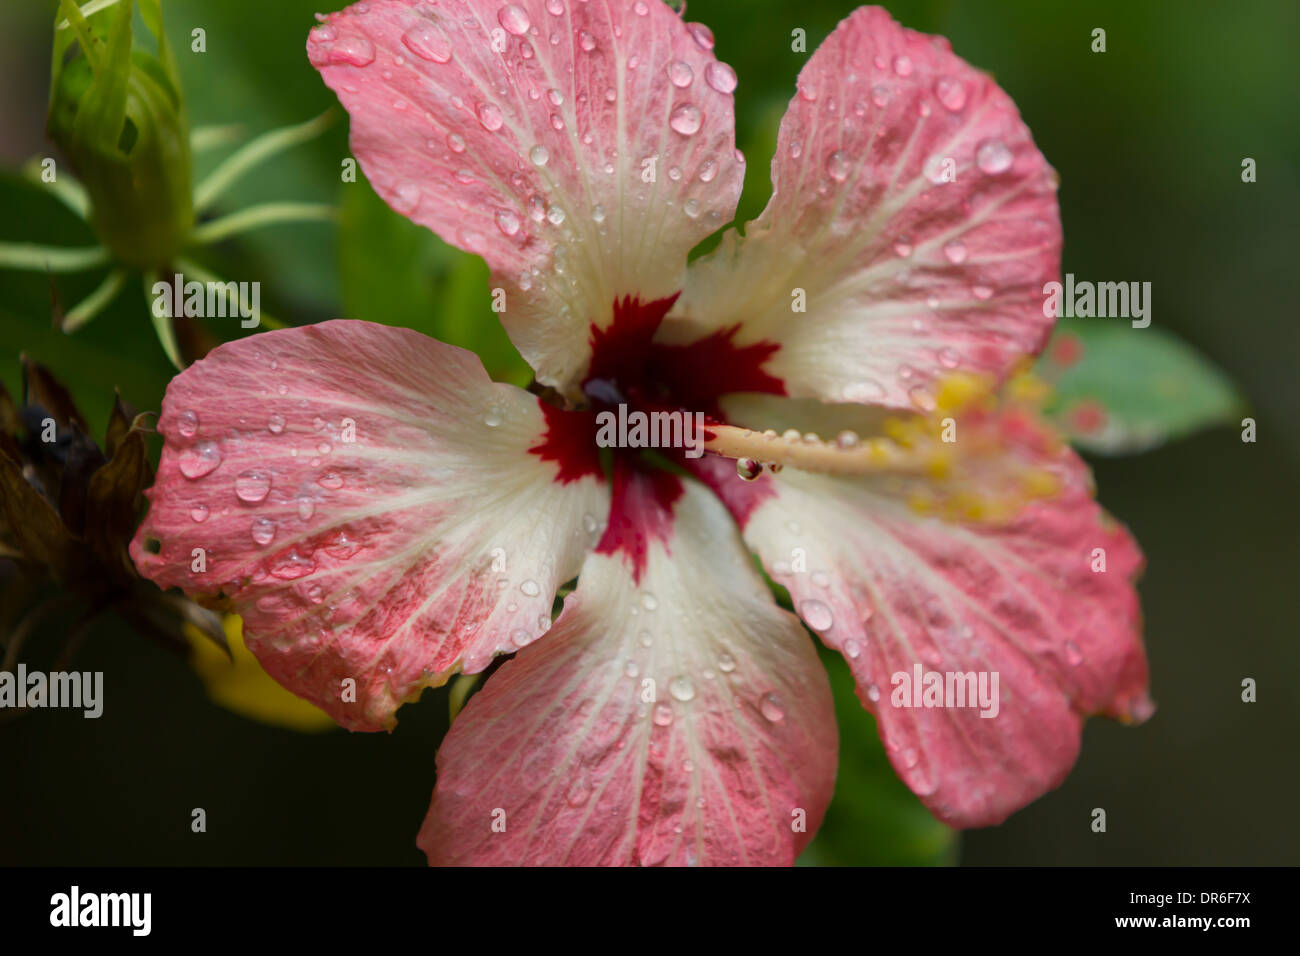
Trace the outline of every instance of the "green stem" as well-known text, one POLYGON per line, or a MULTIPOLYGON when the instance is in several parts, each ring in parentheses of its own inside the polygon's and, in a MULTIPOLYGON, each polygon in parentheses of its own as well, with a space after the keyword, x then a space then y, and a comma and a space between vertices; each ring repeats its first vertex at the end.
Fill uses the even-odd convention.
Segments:
POLYGON ((124 286, 128 275, 125 269, 116 269, 109 273, 100 285, 85 299, 68 312, 63 319, 62 328, 65 333, 75 332, 95 317, 114 299, 124 286))
MULTIPOLYGON (((176 264, 179 271, 204 284, 217 283, 224 285, 223 281, 217 276, 191 260, 181 258, 176 264)), ((269 316, 264 312, 259 312, 259 324, 270 329, 284 329, 290 327, 285 323, 269 316)), ((246 305, 241 298, 236 301, 236 306, 240 312, 244 311, 246 305)))
POLYGON ((82 220, 88 222, 89 212, 89 200, 85 190, 70 174, 64 173, 62 178, 49 183, 43 179, 42 158, 34 158, 22 167, 22 173, 27 180, 40 188, 45 189, 66 206, 82 220))
POLYGON ((225 160, 194 190, 194 207, 196 215, 208 207, 238 178, 262 162, 289 148, 314 138, 326 129, 335 119, 332 109, 305 123, 268 132, 254 139, 225 160))
POLYGON ((307 221, 327 221, 336 218, 337 213, 334 207, 323 204, 287 202, 274 202, 251 207, 202 225, 192 231, 191 240, 193 244, 202 246, 220 241, 248 230, 274 224, 307 221))
POLYGON ((87 270, 107 263, 110 258, 108 251, 102 247, 69 248, 37 245, 26 243, 0 243, 0 268, 25 269, 63 273, 87 270))

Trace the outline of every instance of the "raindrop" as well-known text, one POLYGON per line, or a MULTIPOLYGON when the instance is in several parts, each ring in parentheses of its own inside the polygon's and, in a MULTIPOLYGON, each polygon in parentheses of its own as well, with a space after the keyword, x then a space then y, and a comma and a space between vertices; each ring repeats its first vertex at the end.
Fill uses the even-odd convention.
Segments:
POLYGON ((530 19, 526 11, 516 4, 508 4, 499 10, 497 20, 509 33, 517 36, 525 34, 531 25, 530 19))
POLYGON ((285 421, 284 417, 278 414, 274 414, 270 416, 267 425, 267 430, 273 434, 280 434, 283 430, 285 426, 285 421))
POLYGON ((298 499, 297 512, 300 519, 304 521, 308 520, 313 516, 315 507, 314 503, 310 498, 303 496, 298 499))
POLYGON ((591 787, 589 777, 585 771, 580 770, 577 776, 571 784, 566 793, 566 800, 570 806, 577 808, 586 804, 591 795, 591 787))
POLYGON ((936 356, 939 362, 944 368, 951 369, 956 368, 959 363, 959 357, 957 352, 950 348, 945 347, 938 350, 936 356))
POLYGON ((905 240, 900 239, 894 242, 893 247, 895 254, 902 258, 907 258, 913 253, 913 246, 905 240))
POLYGON ((549 152, 546 147, 539 145, 534 145, 529 152, 529 157, 532 163, 537 166, 545 166, 549 159, 549 152))
POLYGON ((699 130, 702 124, 702 114, 699 108, 691 104, 681 104, 674 109, 670 115, 669 125, 676 132, 683 135, 692 135, 699 130))
POLYGON ((276 533, 276 525, 271 519, 264 517, 258 517, 253 522, 251 528, 251 535, 256 544, 263 545, 269 544, 273 539, 276 533))
POLYGON ((477 116, 480 123, 487 131, 498 131, 502 126, 504 121, 500 109, 490 102, 478 105, 477 116))
POLYGON ((707 160, 701 166, 698 173, 698 177, 701 181, 706 183, 710 182, 715 178, 717 171, 717 166, 715 162, 711 160, 707 160))
POLYGON ((694 199, 688 199, 683 205, 683 211, 688 217, 693 219, 698 217, 700 213, 700 204, 698 200, 694 199))
POLYGON ((606 211, 602 205, 598 203, 593 207, 592 214, 593 221, 599 224, 605 220, 606 216, 606 211))
POLYGON ((836 444, 838 448, 845 450, 851 449, 857 447, 859 443, 859 436, 854 432, 850 430, 844 430, 836 437, 836 444))
POLYGON ((1009 149, 999 140, 989 139, 980 144, 976 153, 976 165, 982 172, 992 175, 1004 172, 1012 165, 1014 157, 1009 149))
POLYGON ((218 445, 212 441, 203 441, 181 452, 179 459, 179 467, 184 477, 191 480, 200 478, 214 471, 219 465, 221 461, 221 454, 218 445))
POLYGON ((960 112, 967 103, 967 94, 964 85, 958 80, 951 77, 941 77, 935 82, 934 91, 941 104, 951 112, 960 112))
POLYGON ((945 244, 943 248, 943 252, 948 261, 954 264, 960 264, 967 260, 968 254, 967 247, 959 240, 954 239, 945 244))
POLYGON ((742 480, 749 481, 756 480, 762 472, 762 464, 753 458, 741 458, 737 459, 737 474, 742 480))
POLYGON ((638 665, 634 661, 629 659, 625 664, 624 669, 625 675, 630 678, 638 677, 639 671, 638 665))
POLYGON ((646 16, 648 12, 647 4, 642 0, 637 0, 632 7, 637 16, 646 16))
POLYGON ((336 490, 342 487, 344 483, 343 479, 335 473, 330 472, 323 475, 316 482, 322 487, 331 490, 336 490))
POLYGON ((695 697, 695 690, 692 682, 689 677, 682 675, 672 679, 669 684, 669 691, 673 698, 682 702, 687 702, 691 700, 695 697))
POLYGON ((800 615, 811 629, 821 632, 829 630, 833 623, 832 613, 829 607, 821 601, 814 599, 800 601, 799 608, 800 615))
POLYGON ((653 710, 653 720, 654 724, 661 727, 665 727, 671 724, 673 720, 673 716, 671 708, 666 703, 658 703, 653 710))
POLYGON ((520 220, 513 212, 506 210, 501 210, 496 213, 495 220, 500 231, 505 235, 509 237, 513 237, 519 233, 521 226, 520 220))
POLYGON ((458 154, 464 152, 466 145, 464 139, 458 134, 453 133, 448 135, 446 142, 451 151, 458 154))
POLYGON ((547 98, 552 105, 557 107, 563 104, 564 99, 562 94, 558 89, 552 88, 547 91, 547 98))
POLYGON ((977 300, 986 301, 992 297, 994 293, 993 288, 985 285, 976 285, 972 287, 972 293, 977 300))
POLYGON ((913 72, 913 66, 911 60, 906 54, 899 54, 893 58, 892 66, 895 74, 901 77, 907 77, 913 72))
POLYGON ((452 57, 452 45, 441 33, 431 27, 420 26, 407 31, 403 36, 402 43, 415 55, 425 60, 440 63, 447 63, 452 57))
POLYGON ((579 44, 582 50, 586 52, 592 52, 596 47, 596 41, 592 34, 585 30, 581 30, 579 36, 579 44))
POLYGON ((546 214, 547 220, 552 224, 557 226, 564 222, 566 215, 562 207, 552 205, 546 214))
POLYGON ((405 215, 411 213, 419 205, 420 195, 419 187, 411 183, 404 183, 397 186, 392 203, 395 210, 405 215))
POLYGON ((565 10, 562 0, 547 0, 546 8, 549 13, 554 16, 562 16, 565 10))
POLYGON ((209 515, 209 507, 201 503, 191 507, 190 516, 195 523, 200 523, 206 520, 209 515))
POLYGON ((347 36, 338 40, 326 53, 326 62, 336 64, 346 64, 358 67, 364 67, 372 63, 375 58, 375 50, 373 45, 366 37, 352 36, 347 36))
POLYGON ((268 474, 254 470, 249 470, 240 474, 236 480, 235 485, 236 494, 243 502, 256 503, 263 501, 268 495, 271 484, 271 480, 268 474))
POLYGON ((658 606, 658 602, 654 595, 649 593, 644 593, 641 597, 641 605, 648 611, 652 611, 656 610, 658 606))
POLYGON ((873 683, 868 685, 867 692, 866 692, 868 699, 874 702, 879 701, 881 694, 881 689, 875 684, 873 683))
POLYGON ((673 60, 666 66, 666 71, 671 83, 678 88, 684 88, 689 86, 693 80, 693 71, 688 64, 680 60, 673 60))
POLYGON ((844 182, 848 177, 850 170, 850 161, 846 153, 842 150, 836 150, 829 155, 826 162, 827 173, 838 182, 844 182))
POLYGON ((734 671, 736 667, 736 661, 728 653, 723 653, 718 659, 718 668, 725 673, 730 673, 734 671))
POLYGON ((705 79, 709 86, 716 91, 723 94, 731 94, 737 87, 737 75, 732 67, 719 61, 712 61, 705 67, 705 79))
POLYGON ((531 579, 527 579, 521 583, 520 590, 523 594, 529 597, 537 597, 540 593, 540 587, 537 582, 531 579))
POLYGON ((177 421, 177 428, 180 435, 187 438, 191 438, 197 433, 198 427, 198 416, 195 411, 187 409, 179 414, 177 421))
POLYGON ((857 659, 861 653, 861 646, 856 640, 850 639, 844 642, 843 648, 845 655, 851 659, 857 659))
POLYGON ((890 97, 890 91, 889 87, 883 84, 878 84, 872 87, 871 96, 872 102, 878 107, 882 107, 886 106, 890 97))
POLYGON ((762 714, 765 719, 773 723, 781 721, 785 717, 785 712, 779 699, 774 692, 769 692, 761 698, 759 706, 762 714))
POLYGON ((499 409, 494 406, 487 413, 484 418, 484 425, 488 427, 496 427, 500 425, 503 419, 499 409))
POLYGON ((711 31, 706 25, 699 23, 692 23, 687 25, 688 30, 697 44, 704 50, 712 50, 714 47, 714 37, 711 31))

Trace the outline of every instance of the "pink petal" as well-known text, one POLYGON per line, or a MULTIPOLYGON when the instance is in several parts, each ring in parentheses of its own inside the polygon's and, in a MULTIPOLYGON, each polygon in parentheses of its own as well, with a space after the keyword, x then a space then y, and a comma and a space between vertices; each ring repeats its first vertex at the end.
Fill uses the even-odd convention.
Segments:
POLYGON ((360 322, 337 321, 245 338, 220 346, 169 384, 159 423, 165 442, 149 512, 130 548, 138 569, 163 587, 178 586, 191 595, 225 594, 243 619, 249 646, 272 676, 353 730, 392 726, 396 707, 458 671, 481 671, 496 653, 513 651, 548 630, 556 586, 575 575, 597 525, 609 495, 596 476, 564 477, 562 464, 531 452, 548 430, 539 400, 514 386, 491 383, 475 355, 409 331, 360 322))
POLYGON ((1043 284, 1059 276, 1060 235, 1055 174, 1035 146, 1012 101, 988 76, 953 55, 946 40, 904 30, 881 8, 861 8, 844 20, 806 64, 781 127, 773 169, 774 197, 743 239, 733 230, 714 253, 693 266, 683 295, 660 338, 684 343, 741 323, 738 343, 777 343, 780 347, 764 368, 784 383, 788 395, 906 407, 928 407, 933 380, 954 368, 1001 374, 1018 358, 1041 348, 1052 322, 1043 313, 1043 284), (806 297, 806 312, 796 311, 800 295, 806 297), (946 183, 946 158, 956 179, 946 183))
POLYGON ((461 248, 485 256, 508 299, 502 322, 542 382, 576 395, 590 353, 589 330, 609 325, 615 301, 627 296, 647 302, 669 297, 682 287, 687 254, 694 245, 732 219, 743 177, 743 158, 735 151, 731 72, 711 54, 706 30, 683 23, 663 2, 634 3, 629 0, 442 0, 371 0, 332 15, 309 35, 308 55, 352 116, 352 149, 373 186, 396 209, 461 248))
POLYGON ((492 676, 455 722, 438 757, 438 783, 418 842, 434 864, 790 864, 816 830, 833 790, 837 737, 826 674, 797 619, 774 605, 716 499, 694 482, 681 488, 667 510, 661 502, 672 495, 662 479, 645 488, 623 484, 614 501, 621 527, 641 527, 646 563, 639 585, 633 574, 635 559, 625 548, 608 546, 589 557, 549 640, 524 650, 492 676))
POLYGON ((834 477, 790 470, 746 484, 716 465, 704 472, 742 522, 744 536, 777 582, 787 587, 804 622, 846 656, 865 706, 875 715, 892 762, 902 778, 940 819, 959 827, 993 825, 1062 782, 1077 757, 1083 717, 1096 711, 1138 722, 1151 714, 1138 602, 1133 583, 1143 563, 1136 543, 1091 500, 1088 470, 1072 452, 1049 441, 1013 414, 1001 422, 1008 459, 1028 457, 1061 484, 1058 496, 1028 502, 1011 520, 983 522, 946 520, 919 514, 908 503, 920 479, 834 477), (998 674, 998 706, 988 717, 950 697, 942 708, 896 706, 899 673, 914 678, 917 665, 924 672, 998 674), (1097 548, 1105 551, 1105 572, 1094 571, 1097 548))

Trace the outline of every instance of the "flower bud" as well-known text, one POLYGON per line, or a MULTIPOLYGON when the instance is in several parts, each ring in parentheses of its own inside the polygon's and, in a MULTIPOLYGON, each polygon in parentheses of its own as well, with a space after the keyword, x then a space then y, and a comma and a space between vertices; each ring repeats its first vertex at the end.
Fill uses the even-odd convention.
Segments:
POLYGON ((126 0, 87 19, 73 0, 62 0, 57 20, 67 20, 62 30, 56 20, 48 131, 79 175, 91 201, 91 222, 102 242, 122 262, 143 269, 165 268, 180 250, 193 225, 189 130, 174 60, 162 30, 160 0, 140 0, 144 23, 157 39, 158 55, 132 48, 132 0, 126 0))

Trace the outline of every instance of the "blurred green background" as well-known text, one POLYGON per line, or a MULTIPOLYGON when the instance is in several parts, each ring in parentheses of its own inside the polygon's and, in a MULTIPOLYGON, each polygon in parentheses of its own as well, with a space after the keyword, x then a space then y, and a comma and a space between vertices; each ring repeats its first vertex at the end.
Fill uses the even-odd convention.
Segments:
MULTIPOLYGON (((919 0, 886 4, 903 25, 948 36, 961 57, 990 72, 1012 96, 1060 178, 1066 270, 1082 278, 1152 282, 1154 325, 1175 331, 1239 383, 1258 422, 1258 443, 1242 444, 1238 428, 1222 427, 1135 458, 1092 459, 1103 503, 1134 530, 1150 562, 1141 587, 1158 714, 1141 729, 1090 721, 1077 768, 1064 785, 999 827, 954 837, 934 823, 892 775, 841 666, 832 662, 844 743, 836 801, 805 863, 1136 864, 1300 863, 1297 817, 1300 654, 1295 596, 1300 570, 1300 405, 1297 400, 1300 186, 1300 6, 1293 0, 1262 0, 1248 4, 919 0), (1258 680, 1258 703, 1240 702, 1242 678, 1258 680), (1092 808, 1107 809, 1108 833, 1090 831, 1092 808), (1242 158, 1257 160, 1258 182, 1241 183, 1242 158), (1107 53, 1089 51, 1094 27, 1107 30, 1107 53)), ((251 722, 213 705, 185 663, 107 618, 89 635, 76 667, 106 672, 106 716, 92 721, 70 711, 38 711, 0 729, 0 864, 218 863, 422 864, 414 839, 434 784, 434 751, 447 723, 446 688, 405 709, 393 735, 303 735, 251 722), (208 833, 190 833, 190 810, 207 810, 208 833)), ((272 227, 205 252, 203 262, 230 279, 262 281, 262 307, 294 324, 343 316, 408 325, 460 344, 480 344, 497 377, 519 377, 517 358, 499 337, 482 346, 474 331, 490 320, 485 269, 387 211, 363 183, 340 185, 339 166, 347 151, 345 118, 323 138, 285 154, 242 181, 219 206, 224 212, 277 199, 341 203, 343 224, 272 227)), ((193 124, 241 124, 247 136, 310 118, 335 101, 306 60, 304 39, 323 0, 164 0, 193 124), (190 53, 190 30, 206 30, 206 53, 190 53)), ((140 409, 157 409, 171 371, 150 327, 144 296, 136 286, 73 338, 52 329, 49 278, 0 269, 0 378, 18 395, 20 351, 52 368, 101 431, 116 387, 140 409)), ((806 55, 790 52, 791 29, 805 28, 810 51, 855 4, 844 0, 689 0, 689 17, 713 27, 719 57, 737 68, 738 141, 750 161, 739 219, 753 218, 766 202, 777 124, 806 55)), ((0 6, 0 161, 9 173, 32 156, 53 154, 43 135, 54 0, 10 0, 0 6)), ((0 181, 0 240, 89 245, 94 237, 67 210, 7 174, 0 181)), ((68 622, 57 618, 29 644, 29 667, 49 665, 68 622)), ((103 272, 56 277, 65 308, 91 292, 103 272)), ((228 150, 199 158, 199 176, 228 150)))

